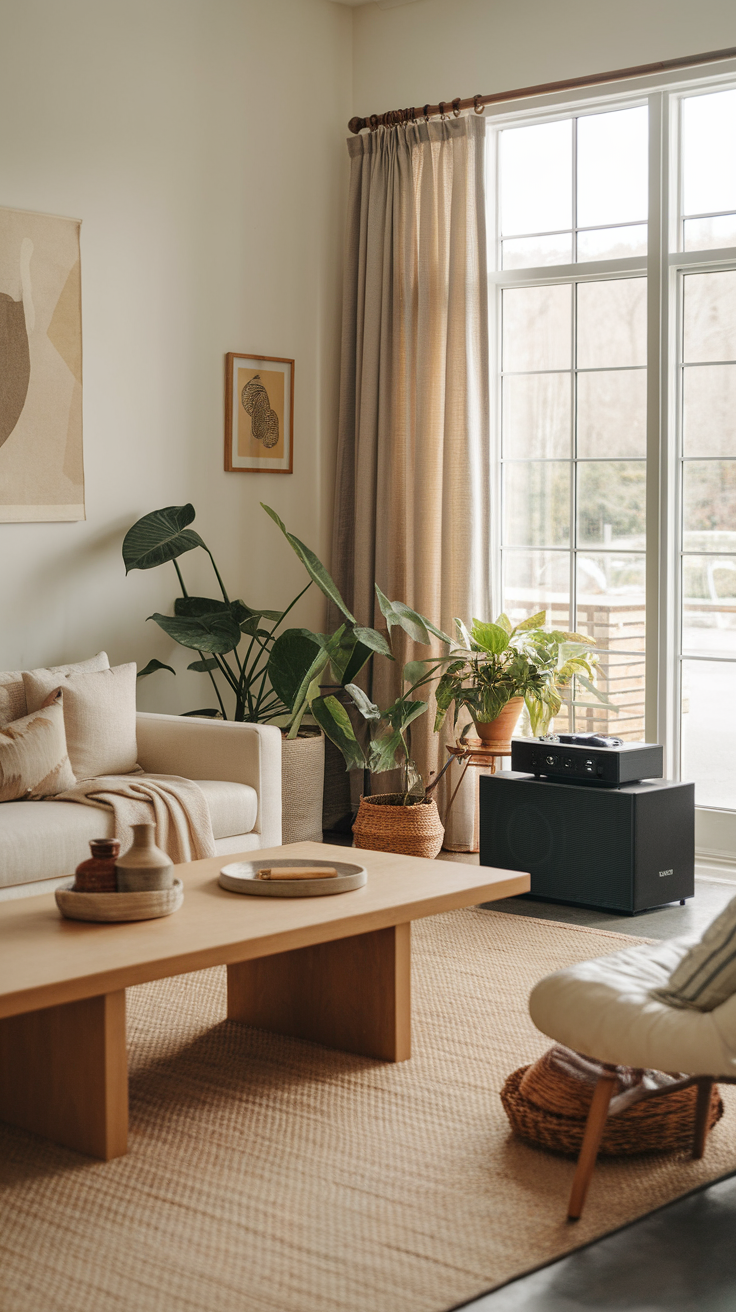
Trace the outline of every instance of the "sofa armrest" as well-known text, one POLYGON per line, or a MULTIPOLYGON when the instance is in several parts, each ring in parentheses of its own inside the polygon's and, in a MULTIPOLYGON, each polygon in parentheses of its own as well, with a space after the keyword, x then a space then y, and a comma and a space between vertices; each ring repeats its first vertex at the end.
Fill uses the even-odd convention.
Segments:
POLYGON ((258 812, 254 830, 262 836, 264 848, 282 843, 281 764, 281 732, 276 726, 241 723, 204 718, 137 712, 138 761, 144 770, 152 773, 173 774, 192 779, 211 779, 247 784, 254 788, 258 796, 258 812))

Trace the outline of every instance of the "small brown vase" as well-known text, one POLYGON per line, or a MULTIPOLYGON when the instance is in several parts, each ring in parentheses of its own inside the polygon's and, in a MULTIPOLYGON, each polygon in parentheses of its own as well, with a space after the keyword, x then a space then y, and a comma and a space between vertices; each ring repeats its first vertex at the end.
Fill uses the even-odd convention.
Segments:
POLYGON ((117 890, 121 892, 139 892, 172 888, 174 881, 174 869, 170 857, 155 845, 155 825, 151 823, 132 825, 133 837, 132 847, 116 861, 117 890))
POLYGON ((117 889, 115 863, 120 851, 120 842, 115 838, 89 841, 92 856, 79 864, 76 869, 73 892, 115 892, 117 889))
POLYGON ((485 746, 508 744, 515 731, 524 703, 524 698, 520 696, 511 699, 496 718, 492 721, 484 723, 474 720, 475 727, 479 737, 485 746))

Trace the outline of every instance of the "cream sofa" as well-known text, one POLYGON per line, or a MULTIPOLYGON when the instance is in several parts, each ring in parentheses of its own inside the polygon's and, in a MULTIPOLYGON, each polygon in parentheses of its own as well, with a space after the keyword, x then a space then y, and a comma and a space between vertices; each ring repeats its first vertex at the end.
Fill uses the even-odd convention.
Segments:
MULTIPOLYGON (((197 781, 204 792, 209 806, 218 855, 244 852, 281 844, 281 731, 275 727, 139 712, 137 716, 138 761, 146 772, 181 775, 197 781)), ((89 856, 89 839, 113 835, 113 815, 104 809, 68 802, 46 800, 0 803, 0 900, 45 891, 72 873, 79 862, 89 856)))

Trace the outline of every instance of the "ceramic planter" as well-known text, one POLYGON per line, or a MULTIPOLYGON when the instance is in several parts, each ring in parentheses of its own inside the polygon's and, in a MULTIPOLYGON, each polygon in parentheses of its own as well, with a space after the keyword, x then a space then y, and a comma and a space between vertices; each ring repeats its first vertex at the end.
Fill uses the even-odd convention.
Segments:
POLYGON ((301 729, 296 739, 288 739, 286 732, 282 733, 282 840, 283 844, 303 841, 322 842, 322 822, 325 744, 322 731, 314 726, 301 729))
POLYGON ((493 721, 485 722, 474 721, 475 728, 478 736, 486 747, 508 745, 514 733, 524 705, 524 698, 520 696, 512 698, 493 721))

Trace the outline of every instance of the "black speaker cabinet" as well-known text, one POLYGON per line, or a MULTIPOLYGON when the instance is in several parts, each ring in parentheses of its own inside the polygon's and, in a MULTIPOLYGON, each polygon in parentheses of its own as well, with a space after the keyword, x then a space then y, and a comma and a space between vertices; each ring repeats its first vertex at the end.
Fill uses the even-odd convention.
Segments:
POLYGON ((658 780, 628 784, 616 789, 594 789, 542 780, 510 771, 480 778, 480 864, 531 873, 531 897, 631 914, 694 896, 694 784, 658 780))

